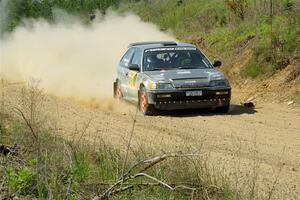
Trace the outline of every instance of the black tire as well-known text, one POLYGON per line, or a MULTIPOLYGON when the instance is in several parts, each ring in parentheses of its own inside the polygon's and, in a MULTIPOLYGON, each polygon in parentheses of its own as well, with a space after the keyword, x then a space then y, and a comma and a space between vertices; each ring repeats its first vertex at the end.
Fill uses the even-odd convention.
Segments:
POLYGON ((217 107, 216 109, 217 113, 224 114, 228 113, 230 109, 230 104, 227 105, 222 107, 217 107))
POLYGON ((156 111, 156 110, 153 104, 149 104, 148 102, 146 89, 143 87, 141 87, 138 94, 138 103, 139 109, 143 115, 154 115, 156 111))

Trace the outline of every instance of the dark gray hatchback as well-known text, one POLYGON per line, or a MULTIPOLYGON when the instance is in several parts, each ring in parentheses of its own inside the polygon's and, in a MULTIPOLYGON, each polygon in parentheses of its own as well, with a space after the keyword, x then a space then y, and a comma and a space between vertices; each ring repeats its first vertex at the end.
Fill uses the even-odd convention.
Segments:
POLYGON ((229 111, 231 95, 231 88, 229 82, 222 72, 215 69, 221 65, 221 61, 215 61, 213 65, 204 54, 192 44, 171 42, 145 42, 143 43, 136 43, 129 45, 129 48, 120 61, 117 71, 117 77, 114 83, 114 97, 120 99, 137 102, 142 113, 146 115, 152 115, 158 110, 169 110, 199 108, 212 108, 221 113, 226 113, 229 111))

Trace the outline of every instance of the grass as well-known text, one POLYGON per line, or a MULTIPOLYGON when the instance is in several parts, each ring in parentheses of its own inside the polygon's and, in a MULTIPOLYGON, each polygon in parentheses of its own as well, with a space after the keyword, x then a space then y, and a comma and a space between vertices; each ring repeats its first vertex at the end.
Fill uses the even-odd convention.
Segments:
POLYGON ((41 112, 45 95, 38 87, 38 82, 32 81, 28 86, 23 88, 20 95, 20 104, 16 111, 19 115, 11 113, 0 113, 1 118, 0 125, 0 144, 5 144, 15 150, 7 155, 0 153, 0 176, 4 178, 0 181, 2 198, 14 198, 65 199, 90 199, 108 194, 106 198, 120 199, 190 199, 192 195, 194 199, 232 199, 233 193, 228 184, 229 179, 208 167, 208 163, 200 156, 186 155, 180 152, 171 154, 165 153, 161 155, 155 155, 143 148, 135 150, 134 154, 128 157, 123 154, 119 149, 100 142, 95 146, 74 136, 72 142, 54 134, 55 127, 47 126, 48 122, 45 113, 41 112), (175 186, 180 186, 177 190, 175 186))
MULTIPOLYGON (((17 155, 1 156, 0 175, 4 177, 3 182, 5 190, 7 196, 15 195, 21 198, 46 198, 63 199, 67 195, 69 199, 74 199, 91 198, 100 194, 118 179, 124 161, 124 157, 119 150, 101 143, 95 152, 90 146, 76 143, 71 143, 60 137, 54 136, 48 129, 39 134, 40 142, 41 159, 37 157, 36 149, 37 147, 32 140, 32 138, 25 135, 30 133, 26 126, 23 122, 8 117, 2 120, 2 125, 0 141, 1 144, 17 144, 17 155)), ((192 159, 182 158, 171 158, 148 169, 146 172, 156 178, 170 184, 185 184, 188 186, 196 188, 195 199, 231 199, 232 191, 220 181, 220 176, 215 173, 210 172, 205 162, 199 158, 192 159), (207 197, 203 196, 204 192, 207 197)), ((154 182, 141 177, 129 181, 124 185, 133 185, 131 189, 112 196, 112 199, 189 199, 191 194, 189 190, 180 190, 172 191, 160 186, 156 184, 151 186, 154 182)), ((129 169, 133 163, 154 155, 146 155, 144 150, 136 152, 136 156, 129 159, 126 169, 129 169)))
POLYGON ((250 62, 244 69, 242 72, 243 75, 246 76, 254 78, 262 74, 263 72, 261 68, 262 67, 260 67, 254 62, 250 62))

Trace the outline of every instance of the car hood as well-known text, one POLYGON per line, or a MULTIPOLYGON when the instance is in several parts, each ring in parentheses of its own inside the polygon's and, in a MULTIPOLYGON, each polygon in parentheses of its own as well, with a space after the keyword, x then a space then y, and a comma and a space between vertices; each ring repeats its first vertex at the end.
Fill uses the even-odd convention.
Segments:
POLYGON ((148 76, 149 76, 151 80, 155 82, 168 83, 172 83, 175 87, 180 85, 180 86, 184 85, 189 86, 204 86, 209 85, 210 80, 222 80, 226 79, 224 75, 224 74, 213 68, 207 68, 205 69, 176 69, 172 70, 150 71, 145 71, 144 73, 148 76))

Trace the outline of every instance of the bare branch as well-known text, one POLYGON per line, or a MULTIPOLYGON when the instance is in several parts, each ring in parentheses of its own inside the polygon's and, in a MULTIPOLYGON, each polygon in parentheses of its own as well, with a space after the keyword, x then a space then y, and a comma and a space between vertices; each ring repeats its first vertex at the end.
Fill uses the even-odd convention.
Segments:
POLYGON ((169 185, 168 184, 163 182, 156 178, 149 175, 145 173, 139 173, 133 176, 133 178, 136 178, 142 176, 146 177, 154 181, 167 188, 171 190, 174 190, 174 188, 169 185))
POLYGON ((156 178, 145 173, 139 173, 133 176, 133 178, 135 178, 143 176, 148 178, 154 181, 167 188, 173 191, 177 189, 181 189, 179 188, 190 190, 196 190, 196 188, 192 188, 187 186, 181 185, 180 185, 173 187, 170 185, 156 178))
MULTIPOLYGON (((118 192, 125 191, 121 189, 123 188, 115 189, 130 180, 143 176, 156 182, 160 185, 165 187, 173 191, 180 188, 183 189, 187 189, 193 191, 197 189, 182 185, 181 185, 174 187, 171 186, 166 183, 163 182, 158 179, 147 174, 142 172, 144 172, 157 164, 167 159, 167 158, 178 157, 176 158, 183 157, 198 156, 201 154, 182 154, 172 153, 170 154, 166 154, 138 162, 131 167, 126 173, 122 175, 120 179, 109 187, 101 196, 102 197, 95 197, 94 200, 103 200, 108 199, 108 198, 111 194, 115 194, 117 190, 118 192), (136 168, 147 163, 147 165, 141 169, 138 173, 132 176, 128 175, 136 168)), ((132 188, 129 186, 133 186, 134 185, 130 184, 126 188, 126 190, 132 188)), ((146 183, 146 185, 150 185, 152 183, 146 183)))
POLYGON ((149 164, 146 166, 141 170, 138 172, 144 172, 155 165, 165 160, 165 159, 177 157, 188 157, 195 156, 199 156, 202 154, 182 154, 172 153, 170 154, 166 154, 159 156, 154 157, 149 159, 140 161, 131 166, 128 171, 124 174, 123 173, 123 177, 125 177, 129 175, 133 170, 139 166, 146 164, 149 164))
POLYGON ((86 124, 84 124, 83 130, 82 128, 81 134, 77 142, 77 144, 79 144, 83 137, 86 133, 92 122, 92 117, 91 120, 90 118, 86 124))
POLYGON ((26 124, 29 128, 35 140, 38 141, 38 137, 33 128, 31 124, 27 119, 24 114, 19 108, 15 107, 14 109, 16 109, 21 115, 26 124))

